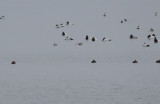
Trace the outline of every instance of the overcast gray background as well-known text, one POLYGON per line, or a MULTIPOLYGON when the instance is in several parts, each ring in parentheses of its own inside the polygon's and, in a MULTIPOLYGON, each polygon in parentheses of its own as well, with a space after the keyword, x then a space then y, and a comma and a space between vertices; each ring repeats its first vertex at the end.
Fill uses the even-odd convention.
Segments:
POLYGON ((53 103, 60 104, 95 104, 99 103, 104 104, 108 103, 115 104, 159 104, 160 92, 159 76, 160 72, 159 64, 156 64, 155 61, 160 59, 160 44, 154 44, 153 40, 148 40, 147 35, 154 33, 160 40, 160 20, 159 16, 160 10, 159 6, 160 0, 81 0, 15 0, 0 0, 0 16, 5 16, 5 18, 0 20, 0 100, 0 104, 49 104, 53 103), (69 37, 73 37, 74 41, 65 41, 61 34, 63 31, 67 33, 69 37), (84 39, 86 35, 97 38, 97 42, 85 41, 84 39), (103 42, 101 41, 103 37, 111 38, 112 42, 103 42), (137 36, 138 40, 130 40, 129 37, 130 34, 137 36), (56 29, 55 24, 64 24, 63 28, 56 29), (69 21, 75 25, 66 26, 65 25, 66 21, 69 21), (119 22, 125 18, 129 21, 122 24, 119 22), (142 47, 144 42, 151 45, 149 47, 142 47), (135 58, 139 63, 137 64, 131 64, 135 58), (85 43, 81 46, 74 45, 79 42, 85 43), (95 64, 89 63, 94 59, 98 62, 95 64), (15 65, 9 64, 14 60, 18 63, 15 65), (139 30, 135 29, 138 25, 142 28, 139 30), (154 28, 154 32, 149 32, 150 28, 154 28), (54 42, 59 45, 55 47, 53 45, 54 42), (107 13, 106 17, 102 17, 105 12, 107 13), (157 12, 158 16, 153 16, 157 12))

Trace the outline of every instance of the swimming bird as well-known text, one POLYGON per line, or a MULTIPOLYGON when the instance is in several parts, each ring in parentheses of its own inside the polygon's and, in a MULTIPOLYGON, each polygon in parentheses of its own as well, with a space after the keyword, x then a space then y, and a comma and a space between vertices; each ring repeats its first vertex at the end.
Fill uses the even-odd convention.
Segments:
POLYGON ((131 63, 139 63, 137 62, 139 61, 135 60, 131 63))
POLYGON ((92 39, 93 43, 95 40, 94 36, 92 39))
POLYGON ((153 36, 149 34, 147 37, 149 39, 153 39, 151 38, 155 39, 154 38, 153 36))
POLYGON ((145 43, 144 42, 143 47, 149 47, 151 45, 149 45, 145 43))
POLYGON ((66 23, 67 26, 71 25, 75 25, 74 24, 68 21, 66 23))
POLYGON ((157 36, 154 34, 150 35, 150 34, 146 37, 150 40, 151 39, 153 39, 157 36))
POLYGON ((105 12, 103 16, 106 17, 106 13, 105 12))
POLYGON ((69 25, 70 22, 68 21, 67 20, 66 25, 69 25))
POLYGON ((150 39, 151 35, 150 34, 146 37, 149 39, 150 39))
POLYGON ((130 37, 130 39, 138 39, 138 37, 136 37, 131 34, 130 37))
POLYGON ((127 22, 127 19, 124 19, 125 22, 127 22))
POLYGON ((93 42, 97 40, 97 38, 93 37, 92 36, 92 40, 93 42))
POLYGON ((86 35, 85 40, 88 40, 89 39, 88 35, 86 35))
POLYGON ((155 36, 154 41, 154 43, 158 43, 160 40, 158 40, 155 36))
POLYGON ((16 62, 14 61, 12 61, 11 64, 16 64, 16 62))
POLYGON ((62 36, 66 36, 67 34, 68 33, 62 32, 62 36))
POLYGON ((4 19, 4 16, 1 16, 0 19, 4 19))
POLYGON ((155 30, 152 28, 149 30, 152 32, 155 30))
POLYGON ((60 25, 56 24, 56 28, 59 28, 59 26, 60 25))
POLYGON ((111 41, 111 39, 107 39, 105 36, 102 40, 102 42, 111 41))
POLYGON ((155 16, 157 16, 157 12, 155 12, 155 16))
POLYGON ((91 62, 92 63, 96 63, 96 60, 93 59, 91 62))
POLYGON ((152 36, 156 37, 155 33, 154 35, 153 33, 152 36))
POLYGON ((64 27, 64 25, 62 24, 59 25, 62 27, 64 27))
POLYGON ((66 37, 65 40, 73 40, 73 38, 66 37))
POLYGON ((83 45, 83 43, 81 42, 77 43, 74 45, 83 45))
POLYGON ((157 60, 156 63, 160 63, 160 60, 157 60))
POLYGON ((140 29, 140 26, 137 26, 137 29, 140 29))
POLYGON ((53 46, 57 46, 59 44, 55 43, 54 42, 53 46))

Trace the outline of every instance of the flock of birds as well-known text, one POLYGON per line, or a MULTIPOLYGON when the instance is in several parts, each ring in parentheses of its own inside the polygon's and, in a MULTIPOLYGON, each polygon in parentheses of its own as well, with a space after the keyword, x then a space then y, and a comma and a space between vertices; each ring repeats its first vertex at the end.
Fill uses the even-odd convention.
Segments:
MULTIPOLYGON (((160 41, 160 39, 159 41, 154 33, 152 34, 150 34, 147 36, 148 40, 154 40, 154 43, 159 43, 160 41)), ((128 37, 131 39, 138 39, 138 37, 137 36, 133 36, 132 34, 128 37)), ((144 42, 143 47, 150 47, 150 45, 145 43, 144 42)), ((151 27, 150 32, 154 32, 154 29, 152 28, 151 27)), ((139 63, 137 62, 139 61, 135 60, 131 63, 139 63)), ((160 63, 160 60, 157 60, 156 63, 160 63)), ((138 25, 136 29, 140 29, 140 25, 139 27, 138 25)), ((157 12, 155 12, 155 16, 157 16, 157 12)), ((124 19, 125 22, 127 22, 127 19, 124 19)), ((122 23, 123 23, 122 19, 121 22, 122 23)))
MULTIPOLYGON (((155 44, 156 43, 159 43, 160 41, 160 39, 159 41, 154 33, 152 34, 150 34, 147 36, 148 40, 153 40, 155 44)), ((62 24, 56 24, 56 27, 57 29, 62 28, 66 25, 67 26, 74 25, 74 24, 68 21, 67 21, 65 25, 61 23, 62 24)), ((71 40, 69 41, 75 40, 73 38, 68 36, 66 32, 63 31, 61 35, 66 38, 64 39, 67 40, 71 40)), ((87 34, 84 39, 87 41, 90 40, 93 42, 94 42, 98 39, 94 37, 89 37, 87 34)), ((111 43, 111 39, 109 38, 103 37, 101 41, 103 42, 110 41, 111 43)), ((138 37, 137 37, 132 34, 128 37, 131 39, 138 39, 138 37)), ((127 21, 126 17, 125 19, 121 20, 120 23, 128 22, 127 21)), ((150 45, 145 43, 144 42, 143 47, 150 47, 150 45)), ((75 45, 79 45, 79 46, 83 45, 83 42, 78 42, 80 43, 76 43, 75 45)), ((2 16, 1 15, 0 20, 2 20, 6 17, 2 16)), ((96 60, 93 59, 91 62, 92 63, 96 63, 96 60)), ((152 28, 151 27, 150 32, 154 32, 154 29, 152 28)), ((131 63, 139 63, 137 62, 139 61, 135 60, 131 63)), ((54 43, 53 46, 58 46, 58 44, 56 43, 54 43)), ((11 64, 16 64, 16 62, 14 61, 12 61, 11 64)), ((156 63, 160 63, 160 60, 157 60, 156 63)), ((106 17, 106 15, 108 14, 104 13, 103 16, 106 17)), ((136 29, 140 29, 140 25, 139 27, 138 25, 136 29)), ((157 12, 155 12, 155 16, 157 16, 157 12)))
MULTIPOLYGON (((61 35, 66 38, 64 39, 67 40, 71 40, 69 41, 75 40, 73 38, 68 36, 66 32, 63 31, 61 35)), ((89 37, 87 34, 84 39, 87 41, 90 40, 93 42, 97 41, 98 39, 95 37, 89 37)), ((61 23, 62 24, 56 24, 56 27, 57 29, 62 28, 65 26, 61 23)), ((103 37, 102 40, 102 42, 111 41, 111 39, 109 38, 103 37)), ((67 26, 71 25, 75 25, 74 24, 69 22, 68 20, 66 23, 67 26)), ((74 45, 79 45, 80 46, 84 44, 83 42, 79 42, 74 45)), ((93 59, 91 62, 92 63, 96 63, 96 60, 93 59)), ((57 46, 59 44, 55 43, 54 42, 53 46, 57 46)), ((106 14, 103 15, 106 16, 106 14)))
MULTIPOLYGON (((75 40, 73 38, 69 37, 67 33, 63 31, 61 35, 66 38, 64 39, 66 40, 75 40)), ((91 40, 93 42, 97 40, 97 38, 95 37, 89 37, 87 34, 85 37, 85 40, 91 40)), ((111 39, 104 37, 102 38, 102 42, 111 41, 111 39)), ((58 28, 56 29, 61 28, 65 26, 61 23, 62 24, 56 24, 56 28, 58 28)), ((69 22, 68 20, 66 23, 67 26, 71 25, 75 25, 74 24, 69 22)), ((75 45, 82 45, 83 44, 81 41, 80 43, 76 43, 75 45)), ((56 42, 55 44, 54 42, 53 46, 57 46, 56 42)))
MULTIPOLYGON (((147 36, 148 40, 152 40, 153 38, 154 42, 155 43, 159 43, 160 41, 160 39, 159 41, 154 33, 152 34, 150 34, 147 36)), ((131 34, 130 37, 130 39, 138 39, 138 37, 134 36, 131 34)), ((150 45, 145 43, 144 42, 143 47, 150 47, 150 45)), ((152 28, 149 30, 152 32, 155 30, 152 28)), ((137 28, 138 29, 140 29, 139 25, 137 28)))
MULTIPOLYGON (((152 34, 150 34, 147 36, 148 40, 154 40, 154 43, 159 43, 160 41, 160 39, 159 41, 154 33, 152 34)), ((61 35, 66 38, 64 39, 67 40, 71 40, 69 41, 75 40, 73 38, 68 36, 66 32, 63 31, 61 35)), ((88 41, 88 40, 92 40, 90 41, 94 42, 98 39, 95 37, 90 37, 87 35, 83 38, 88 41)), ((62 24, 56 24, 56 27, 57 29, 65 27, 65 26, 65 25, 61 23, 62 24)), ((103 37, 101 41, 103 42, 110 41, 111 43, 111 39, 109 38, 103 37)), ((131 39, 138 39, 138 37, 137 37, 132 34, 128 37, 131 39)), ((68 20, 65 24, 66 24, 66 26, 72 25, 74 25, 74 24, 69 22, 68 20)), ((128 21, 126 18, 122 20, 121 19, 120 23, 123 23, 128 21)), ((150 47, 150 45, 145 43, 141 46, 146 47, 150 47)), ((76 43, 75 45, 79 45, 80 46, 84 44, 83 42, 78 42, 80 43, 76 43)), ((93 59, 91 62, 92 63, 96 63, 96 60, 93 59)), ((150 32, 154 32, 154 29, 152 28, 151 27, 150 32)), ((139 63, 137 62, 139 61, 135 60, 131 63, 139 63)), ((54 43, 53 46, 58 46, 58 44, 56 43, 54 43)), ((136 26, 138 27, 135 29, 139 30, 140 28, 140 26, 136 26)), ((104 13, 103 16, 106 17, 107 15, 108 14, 104 13)), ((157 60, 156 63, 160 63, 160 60, 157 60)), ((157 16, 157 12, 155 12, 155 16, 157 16)))
MULTIPOLYGON (((71 37, 69 37, 67 33, 63 31, 61 35, 66 38, 64 39, 66 40, 75 40, 71 37)), ((97 40, 97 38, 95 37, 90 37, 87 35, 86 34, 85 40, 91 40, 93 42, 97 40)), ((104 37, 102 38, 102 42, 111 41, 111 39, 104 37)), ((56 29, 61 28, 65 26, 61 23, 62 24, 56 24, 56 28, 58 28, 56 29)), ((75 25, 74 24, 69 22, 68 20, 66 23, 67 26, 71 25, 75 25)), ((84 43, 82 42, 78 42, 80 43, 76 43, 75 45, 81 45, 84 43)), ((53 46, 57 46, 57 43, 54 43, 53 46)))
MULTIPOLYGON (((148 40, 154 40, 154 43, 159 43, 160 41, 160 39, 159 41, 154 33, 152 34, 150 34, 147 36, 148 40)), ((138 37, 134 36, 131 34, 129 38, 132 39, 138 39, 138 37)), ((145 43, 144 42, 143 47, 150 47, 150 45, 145 43)), ((154 29, 152 28, 151 27, 150 32, 154 32, 154 29)), ((131 63, 139 63, 137 62, 139 61, 135 60, 131 63)), ((160 60, 157 60, 156 63, 160 63, 160 60)), ((136 29, 140 29, 140 25, 139 27, 138 25, 136 29)), ((155 16, 157 16, 157 12, 155 12, 155 16)), ((126 18, 124 21, 127 22, 126 18)), ((123 21, 120 22, 123 23, 123 21)))

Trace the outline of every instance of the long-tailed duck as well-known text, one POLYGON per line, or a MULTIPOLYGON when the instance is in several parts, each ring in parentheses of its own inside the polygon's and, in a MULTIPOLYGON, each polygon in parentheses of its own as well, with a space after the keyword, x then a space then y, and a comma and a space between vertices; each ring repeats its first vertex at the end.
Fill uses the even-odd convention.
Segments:
POLYGON ((59 25, 62 27, 64 27, 64 25, 62 24, 59 25))
POLYGON ((74 24, 68 21, 66 23, 67 27, 69 25, 74 25, 74 24))
POLYGON ((137 29, 140 29, 140 26, 137 26, 137 29))
POLYGON ((81 42, 77 43, 74 45, 83 45, 83 43, 81 42))
POLYGON ((150 40, 151 39, 155 39, 156 35, 154 34, 150 35, 150 34, 146 37, 150 40))
POLYGON ((152 32, 155 30, 152 28, 149 30, 152 32))
POLYGON ((136 37, 131 34, 130 37, 130 39, 138 39, 138 37, 136 37))
POLYGON ((149 45, 145 43, 144 42, 143 47, 149 47, 151 45, 149 45))
POLYGON ((107 39, 105 36, 102 40, 102 42, 111 41, 111 39, 107 39))
POLYGON ((73 40, 73 38, 66 37, 65 40, 73 40))
POLYGON ((59 28, 59 26, 60 25, 56 24, 56 28, 59 28))

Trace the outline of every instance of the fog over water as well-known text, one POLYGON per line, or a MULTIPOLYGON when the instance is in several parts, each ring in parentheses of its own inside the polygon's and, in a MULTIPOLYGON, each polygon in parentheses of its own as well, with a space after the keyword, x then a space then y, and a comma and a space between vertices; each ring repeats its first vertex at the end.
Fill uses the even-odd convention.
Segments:
POLYGON ((160 64, 155 62, 160 59, 160 43, 154 43, 154 39, 148 39, 147 36, 149 35, 155 34, 157 39, 160 40, 160 13, 159 0, 117 0, 37 0, 16 0, 12 1, 8 0, 0 0, 0 7, 0 20, 0 104, 49 104, 53 103, 60 104, 104 104, 108 103, 113 104, 159 104, 160 92, 160 64), (137 37, 139 39, 128 39, 131 34, 137 37), (110 41, 101 42, 104 37, 112 40, 110 41), (148 47, 143 47, 144 42, 145 43, 151 46, 148 47), (65 40, 66 37, 73 38, 73 40, 65 40), (66 36, 62 36, 62 32, 68 33, 66 36), (93 37, 97 39, 94 43, 91 39, 93 37), (89 40, 85 40, 86 35, 89 35, 89 40), (96 63, 91 63, 92 59, 96 60, 96 63), (138 61, 138 63, 133 64, 134 59, 138 61), (12 60, 16 62, 16 64, 11 64, 12 60), (67 21, 69 21, 69 25, 65 25, 67 21), (77 43, 84 43, 81 45, 77 45, 77 43), (58 23, 59 28, 55 28, 58 23), (153 28, 153 33, 149 30, 153 28), (127 22, 123 20, 127 18, 127 22), (140 29, 136 28, 140 25, 140 29), (55 43, 58 46, 54 46, 55 43), (63 28, 60 24, 64 26, 63 28))

